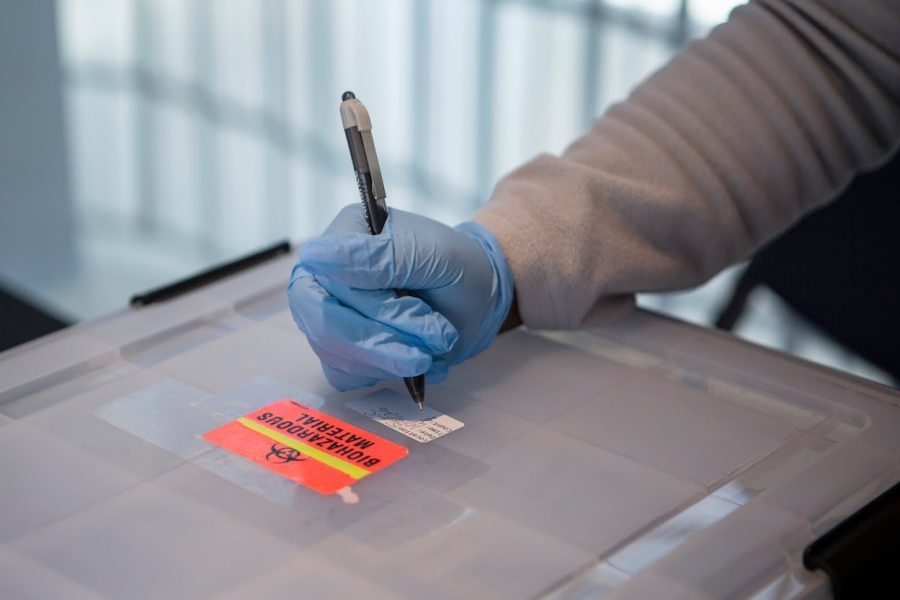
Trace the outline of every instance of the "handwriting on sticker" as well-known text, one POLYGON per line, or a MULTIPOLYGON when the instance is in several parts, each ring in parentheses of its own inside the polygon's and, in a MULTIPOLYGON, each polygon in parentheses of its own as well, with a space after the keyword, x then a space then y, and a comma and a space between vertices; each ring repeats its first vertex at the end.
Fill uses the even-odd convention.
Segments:
POLYGON ((427 406, 421 412, 408 400, 388 390, 383 390, 347 404, 349 407, 374 420, 419 442, 426 443, 463 427, 463 423, 453 418, 439 412, 427 406))
POLYGON ((436 421, 437 416, 433 416, 419 420, 413 420, 407 419, 391 411, 385 407, 370 408, 363 413, 367 416, 394 429, 412 436, 416 435, 424 441, 429 441, 454 430, 448 426, 436 421))
POLYGON ((442 415, 437 414, 419 419, 411 419, 391 410, 383 406, 380 407, 372 407, 361 412, 366 416, 383 423, 390 422, 398 426, 404 426, 412 430, 424 429, 431 425, 436 426, 438 430, 446 428, 441 434, 453 431, 435 420, 442 415))

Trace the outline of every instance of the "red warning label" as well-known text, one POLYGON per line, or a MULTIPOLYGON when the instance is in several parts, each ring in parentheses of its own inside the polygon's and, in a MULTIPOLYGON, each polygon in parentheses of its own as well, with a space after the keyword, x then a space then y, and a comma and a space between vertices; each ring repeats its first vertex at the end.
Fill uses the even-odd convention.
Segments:
POLYGON ((404 447, 292 400, 282 399, 204 434, 204 439, 249 459, 291 480, 324 494, 330 494, 407 456, 409 451, 404 447))

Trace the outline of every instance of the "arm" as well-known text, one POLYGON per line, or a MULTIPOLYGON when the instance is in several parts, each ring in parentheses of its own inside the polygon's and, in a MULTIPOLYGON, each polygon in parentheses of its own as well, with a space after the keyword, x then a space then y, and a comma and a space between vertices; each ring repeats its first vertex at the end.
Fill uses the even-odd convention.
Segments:
POLYGON ((729 22, 687 48, 598 121, 560 157, 541 156, 501 180, 491 202, 471 222, 452 229, 425 218, 393 210, 383 233, 370 237, 357 209, 343 210, 322 237, 303 244, 288 290, 292 314, 321 360, 328 379, 340 390, 373 384, 380 379, 426 373, 429 381, 441 381, 451 366, 484 350, 499 331, 523 323, 534 328, 587 326, 633 305, 634 292, 680 288, 698 283, 770 239, 803 214, 837 194, 856 173, 888 159, 900 136, 900 6, 883 1, 845 7, 837 0, 762 0, 736 10, 729 22), (410 290, 414 295, 395 299, 393 289, 410 290))
POLYGON ((493 231, 512 269, 521 321, 534 328, 573 327, 595 323, 633 305, 634 292, 683 288, 700 283, 726 266, 748 255, 811 209, 833 198, 858 173, 888 159, 900 140, 900 5, 896 2, 847 3, 810 0, 764 0, 736 9, 727 23, 715 29, 708 38, 690 44, 666 66, 633 91, 628 100, 613 107, 560 157, 541 156, 505 177, 496 188, 491 201, 474 219, 493 231))

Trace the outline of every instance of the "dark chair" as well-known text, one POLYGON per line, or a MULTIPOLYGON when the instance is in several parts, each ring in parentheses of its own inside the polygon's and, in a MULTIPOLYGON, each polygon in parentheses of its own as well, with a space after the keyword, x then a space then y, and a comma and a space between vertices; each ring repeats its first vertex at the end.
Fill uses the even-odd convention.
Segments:
POLYGON ((900 380, 900 154, 882 168, 856 178, 836 201, 812 213, 755 254, 738 282, 730 299, 719 315, 715 326, 728 330, 732 329, 740 318, 750 292, 759 285, 768 287, 798 313, 825 332, 842 345, 900 380))
POLYGON ((0 352, 70 325, 67 321, 29 300, 24 295, 15 292, 0 282, 0 352))

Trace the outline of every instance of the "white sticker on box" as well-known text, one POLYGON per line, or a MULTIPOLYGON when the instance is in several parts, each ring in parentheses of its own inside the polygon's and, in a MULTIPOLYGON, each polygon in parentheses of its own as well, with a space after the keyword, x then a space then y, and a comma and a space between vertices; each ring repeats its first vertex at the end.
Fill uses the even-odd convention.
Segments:
POLYGON ((390 390, 381 390, 362 398, 349 402, 348 407, 418 442, 427 443, 463 427, 465 423, 439 412, 426 404, 421 411, 411 399, 390 390))

